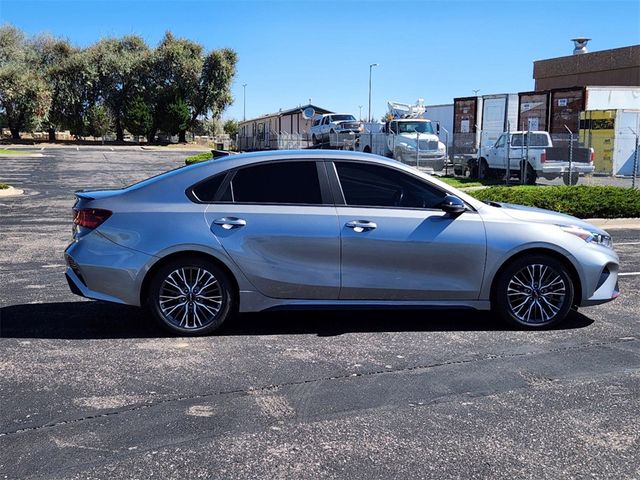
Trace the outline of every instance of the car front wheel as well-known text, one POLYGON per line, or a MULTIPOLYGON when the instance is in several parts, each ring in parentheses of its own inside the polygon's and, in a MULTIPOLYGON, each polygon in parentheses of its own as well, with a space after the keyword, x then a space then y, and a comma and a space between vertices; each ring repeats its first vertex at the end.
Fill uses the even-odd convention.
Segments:
POLYGON ((229 316, 233 306, 232 287, 227 275, 213 263, 204 259, 187 257, 169 262, 158 270, 151 281, 147 305, 152 314, 161 326, 175 334, 192 336, 208 334, 219 328, 229 316))
POLYGON ((513 325, 523 328, 535 329, 548 327, 558 323, 565 319, 569 312, 574 298, 574 288, 572 280, 567 268, 559 261, 554 258, 544 255, 523 256, 511 263, 498 277, 494 294, 494 310, 505 320, 513 325))

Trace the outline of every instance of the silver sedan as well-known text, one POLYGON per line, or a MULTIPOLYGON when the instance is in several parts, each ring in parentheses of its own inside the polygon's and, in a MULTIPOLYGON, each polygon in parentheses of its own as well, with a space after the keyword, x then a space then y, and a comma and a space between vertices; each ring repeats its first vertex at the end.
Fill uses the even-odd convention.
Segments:
POLYGON ((380 157, 349 152, 308 150, 235 155, 170 171, 123 189, 76 192, 73 242, 65 251, 67 280, 73 293, 95 299, 147 307, 161 325, 182 336, 212 333, 236 312, 252 312, 280 308, 352 307, 381 308, 399 307, 492 309, 507 321, 520 327, 541 328, 562 321, 572 308, 604 303, 617 297, 619 260, 605 231, 576 218, 543 210, 503 204, 486 204, 406 165, 380 157))

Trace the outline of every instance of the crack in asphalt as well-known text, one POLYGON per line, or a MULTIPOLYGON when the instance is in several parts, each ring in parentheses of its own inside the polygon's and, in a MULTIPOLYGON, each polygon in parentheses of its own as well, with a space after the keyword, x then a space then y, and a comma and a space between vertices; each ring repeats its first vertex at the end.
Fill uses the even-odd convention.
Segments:
POLYGON ((522 357, 530 355, 535 355, 555 353, 600 347, 639 341, 634 336, 612 340, 564 347, 555 349, 507 354, 488 354, 481 357, 470 359, 445 361, 424 365, 416 365, 393 369, 387 368, 358 373, 352 373, 266 385, 258 387, 239 388, 219 391, 215 392, 174 397, 125 408, 113 411, 90 415, 68 420, 63 420, 35 426, 0 432, 1 437, 63 426, 142 410, 170 403, 221 396, 241 394, 247 395, 284 387, 296 386, 327 381, 351 379, 361 377, 425 370, 446 366, 467 364, 491 360, 522 357))

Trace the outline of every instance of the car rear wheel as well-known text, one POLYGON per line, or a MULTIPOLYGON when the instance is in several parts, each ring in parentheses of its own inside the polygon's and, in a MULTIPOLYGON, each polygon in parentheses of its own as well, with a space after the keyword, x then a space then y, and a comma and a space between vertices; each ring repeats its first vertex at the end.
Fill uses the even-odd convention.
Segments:
POLYGON ((229 316, 233 309, 233 299, 231 282, 223 271, 213 263, 204 259, 185 257, 171 262, 161 267, 151 281, 147 305, 156 320, 164 328, 176 334, 192 336, 209 334, 220 327, 229 316))
POLYGON ((573 303, 574 291, 574 286, 567 268, 560 261, 545 255, 530 255, 518 259, 505 268, 497 280, 494 296, 494 310, 506 321, 521 328, 536 329, 548 327, 558 323, 565 319, 569 312, 573 303))
POLYGON ((490 171, 487 161, 483 158, 482 160, 481 158, 478 168, 478 179, 486 179, 489 177, 490 171))
POLYGON ((570 175, 569 176, 569 172, 565 172, 562 177, 564 185, 577 185, 577 184, 579 180, 579 174, 578 172, 574 172, 570 175))
POLYGON ((525 181, 524 183, 528 185, 535 185, 536 183, 537 178, 537 174, 531 164, 527 162, 525 169, 525 181))

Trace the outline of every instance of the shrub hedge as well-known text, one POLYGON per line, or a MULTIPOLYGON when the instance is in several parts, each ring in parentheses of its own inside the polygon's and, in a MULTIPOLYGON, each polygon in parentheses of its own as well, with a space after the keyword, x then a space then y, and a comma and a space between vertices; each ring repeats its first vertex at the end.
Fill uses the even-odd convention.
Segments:
POLYGON ((0 183, 0 190, 4 189, 8 189, 9 187, 9 185, 2 183, 0 183))
POLYGON ((212 152, 203 152, 198 154, 190 156, 185 159, 185 164, 188 165, 212 159, 213 155, 212 152))
POLYGON ((547 209, 564 213, 581 218, 611 218, 640 217, 640 190, 636 189, 608 186, 592 186, 581 185, 577 186, 499 186, 466 192, 478 199, 517 204, 547 209))

